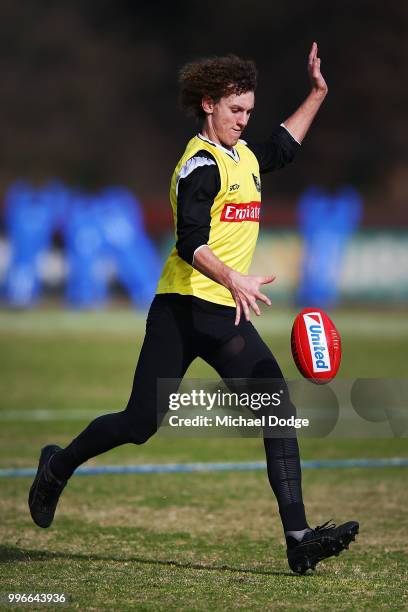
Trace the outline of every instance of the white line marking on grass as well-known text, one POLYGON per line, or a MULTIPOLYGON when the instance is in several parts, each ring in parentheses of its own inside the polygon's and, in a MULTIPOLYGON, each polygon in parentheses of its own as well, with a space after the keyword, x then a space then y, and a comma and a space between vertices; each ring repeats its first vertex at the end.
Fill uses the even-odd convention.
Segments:
MULTIPOLYGON (((224 463, 197 463, 163 464, 125 465, 89 467, 79 467, 74 474, 85 476, 111 474, 138 474, 171 473, 213 472, 236 471, 243 471, 266 470, 266 462, 228 462, 224 463)), ((380 458, 376 459, 321 460, 300 461, 303 469, 340 468, 372 468, 395 467, 408 467, 408 458, 380 458)), ((21 468, 17 469, 0 469, 0 477, 31 477, 36 475, 36 468, 21 468)))
MULTIPOLYGON (((39 310, 27 312, 0 312, 0 332, 39 335, 53 335, 57 333, 70 334, 92 334, 99 333, 103 335, 121 336, 130 334, 130 338, 135 338, 139 335, 144 333, 145 322, 147 314, 142 311, 135 311, 130 309, 83 312, 78 312, 66 310, 39 310)), ((341 334, 395 338, 408 337, 408 320, 405 313, 400 310, 392 310, 376 311, 367 307, 366 311, 337 310, 328 312, 335 322, 341 334)), ((271 311, 264 311, 260 318, 253 322, 259 330, 265 333, 272 333, 280 335, 288 335, 297 312, 276 307, 271 311)))

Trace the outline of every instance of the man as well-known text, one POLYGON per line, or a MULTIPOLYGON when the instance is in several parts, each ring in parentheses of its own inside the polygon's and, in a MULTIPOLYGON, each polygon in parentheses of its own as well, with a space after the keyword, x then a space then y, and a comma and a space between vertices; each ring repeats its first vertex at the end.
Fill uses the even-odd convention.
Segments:
MULTIPOLYGON (((240 139, 254 107, 254 93, 256 86, 256 69, 254 63, 231 56, 198 61, 185 66, 180 76, 182 106, 202 121, 202 132, 191 139, 173 174, 170 193, 176 229, 176 244, 166 263, 147 319, 146 334, 135 374, 131 396, 125 411, 98 417, 64 449, 51 444, 42 450, 37 474, 30 491, 29 504, 32 518, 40 527, 48 527, 52 522, 59 496, 76 467, 90 458, 125 443, 142 444, 156 432, 162 414, 169 408, 159 404, 157 384, 160 379, 174 379, 174 392, 192 361, 198 356, 203 357, 233 387, 235 380, 247 380, 249 389, 262 385, 270 391, 279 389, 282 394, 282 408, 293 412, 285 380, 273 355, 250 322, 250 310, 260 316, 258 300, 270 306, 270 301, 261 291, 262 285, 272 282, 275 278, 247 275, 258 234, 260 201, 260 174, 279 168, 290 162, 309 128, 327 92, 327 86, 321 74, 316 42, 312 44, 308 62, 311 91, 302 105, 261 145, 249 145, 240 139)), ((339 527, 326 524, 311 530, 306 520, 302 495, 299 451, 296 436, 274 437, 263 431, 269 481, 277 499, 286 540, 289 565, 296 573, 304 573, 322 559, 337 554, 346 547, 358 531, 358 522, 349 522, 339 527)))

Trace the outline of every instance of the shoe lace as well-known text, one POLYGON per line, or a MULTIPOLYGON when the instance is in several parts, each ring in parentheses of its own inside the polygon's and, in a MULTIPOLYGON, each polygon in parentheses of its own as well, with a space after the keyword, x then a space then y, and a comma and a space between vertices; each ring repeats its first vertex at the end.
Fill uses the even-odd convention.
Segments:
POLYGON ((61 485, 55 480, 49 480, 47 477, 43 479, 42 486, 38 488, 37 493, 39 499, 42 504, 46 505, 54 501, 55 497, 59 495, 61 489, 61 485))
POLYGON ((315 531, 327 530, 336 528, 336 525, 331 519, 322 525, 315 528, 315 531))

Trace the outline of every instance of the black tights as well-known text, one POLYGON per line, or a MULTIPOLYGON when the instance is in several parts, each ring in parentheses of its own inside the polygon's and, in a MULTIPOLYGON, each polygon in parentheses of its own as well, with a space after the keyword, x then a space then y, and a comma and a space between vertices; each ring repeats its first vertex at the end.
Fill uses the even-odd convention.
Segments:
MULTIPOLYGON (((283 390, 282 403, 287 412, 294 413, 282 373, 273 355, 250 322, 241 319, 239 326, 234 325, 235 309, 218 305, 193 297, 174 294, 164 294, 155 297, 150 309, 146 325, 146 334, 135 373, 131 395, 125 410, 119 412, 98 417, 64 449, 53 457, 51 468, 57 478, 68 479, 77 467, 89 459, 125 443, 143 444, 157 431, 158 425, 157 411, 165 412, 166 406, 158 406, 157 379, 174 379, 174 388, 165 387, 168 392, 177 392, 178 383, 195 357, 201 357, 211 365, 227 383, 230 389, 236 379, 250 379, 249 386, 258 380, 257 391, 263 379, 276 380, 276 389, 272 389, 268 381, 268 393, 283 390)), ((291 437, 264 437, 268 477, 278 503, 284 530, 300 530, 307 527, 302 497, 300 461, 297 439, 291 431, 291 437)))

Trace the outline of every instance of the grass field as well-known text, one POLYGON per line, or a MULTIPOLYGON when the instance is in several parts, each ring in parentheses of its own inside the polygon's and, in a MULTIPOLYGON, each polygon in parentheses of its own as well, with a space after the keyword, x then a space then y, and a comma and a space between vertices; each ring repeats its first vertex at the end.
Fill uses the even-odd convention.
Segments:
MULTIPOLYGON (((350 519, 360 520, 360 535, 348 552, 320 564, 314 575, 299 577, 289 572, 276 506, 264 472, 75 476, 64 493, 53 525, 48 531, 36 528, 29 517, 26 501, 31 478, 0 478, 1 592, 28 592, 67 593, 70 599, 68 609, 97 610, 286 610, 403 610, 408 608, 407 584, 408 520, 407 470, 403 468, 353 469, 304 470, 304 495, 310 522, 315 526, 331 518, 338 522, 350 519)), ((39 310, 32 313, 0 312, 2 375, 0 382, 0 468, 35 467, 41 445, 52 442, 64 445, 96 415, 121 409, 127 398, 143 332, 143 317, 124 310, 82 315, 54 310, 39 310)), ((406 377, 408 322, 404 312, 368 312, 362 310, 333 313, 345 344, 340 377, 406 377)), ((236 438, 169 438, 158 435, 142 447, 126 445, 88 463, 92 465, 207 461, 252 461, 264 459, 261 440, 236 438)), ((408 456, 407 437, 401 438, 301 439, 302 459, 408 456)), ((290 356, 288 339, 293 314, 279 310, 256 321, 289 378, 298 377, 290 356)), ((212 376, 210 368, 197 360, 187 374, 192 377, 212 376)))

